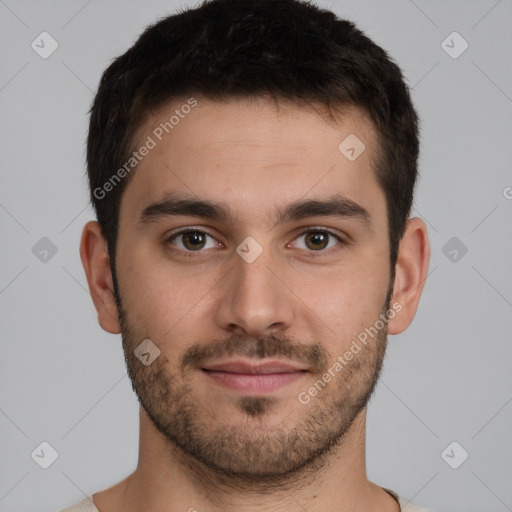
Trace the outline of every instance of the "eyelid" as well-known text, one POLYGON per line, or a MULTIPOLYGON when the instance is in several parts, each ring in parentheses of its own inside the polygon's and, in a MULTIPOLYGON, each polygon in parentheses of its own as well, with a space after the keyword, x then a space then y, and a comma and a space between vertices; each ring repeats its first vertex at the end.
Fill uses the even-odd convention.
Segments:
POLYGON ((167 239, 169 239, 178 235, 190 232, 198 231, 199 232, 204 233, 214 238, 216 237, 207 230, 209 229, 202 226, 196 226, 192 225, 190 226, 186 226, 181 228, 177 228, 177 230, 175 231, 168 232, 163 236, 167 239))
POLYGON ((307 228, 306 228, 301 231, 295 236, 293 240, 298 238, 311 232, 319 232, 326 233, 336 238, 341 242, 348 243, 349 235, 341 234, 329 228, 324 227, 320 226, 312 226, 307 228))
MULTIPOLYGON (((188 227, 180 228, 176 231, 170 233, 166 233, 164 237, 165 242, 169 243, 173 241, 181 235, 188 233, 195 232, 199 232, 213 239, 217 245, 224 246, 224 244, 218 240, 216 236, 209 232, 206 228, 199 226, 186 226, 188 227)), ((196 251, 185 251, 178 247, 174 246, 174 250, 179 251, 183 253, 200 253, 206 251, 210 249, 204 249, 196 251)))
MULTIPOLYGON (((335 249, 339 244, 348 245, 350 237, 344 234, 339 234, 332 229, 320 226, 311 226, 303 229, 299 232, 294 237, 286 246, 287 248, 299 238, 312 232, 319 232, 326 233, 330 236, 334 237, 339 243, 335 246, 328 249, 320 250, 319 251, 298 249, 305 252, 318 255, 331 253, 329 252, 335 249)), ((171 242, 181 235, 192 232, 200 232, 212 238, 220 246, 225 247, 225 244, 219 241, 216 236, 209 232, 207 228, 200 226, 187 226, 165 235, 165 242, 171 242)), ((203 253, 212 249, 201 249, 197 251, 185 251, 174 245, 174 250, 187 254, 203 253)))
MULTIPOLYGON (((301 252, 308 257, 313 257, 313 258, 325 256, 329 256, 333 251, 340 250, 340 246, 344 246, 349 245, 350 242, 347 240, 348 236, 341 235, 328 228, 323 227, 319 226, 311 226, 297 234, 290 243, 288 243, 286 247, 288 248, 299 238, 312 232, 318 232, 325 233, 332 237, 336 239, 338 243, 334 246, 327 249, 321 249, 316 251, 307 249, 297 248, 301 252)), ((295 246, 290 248, 296 248, 295 246)))

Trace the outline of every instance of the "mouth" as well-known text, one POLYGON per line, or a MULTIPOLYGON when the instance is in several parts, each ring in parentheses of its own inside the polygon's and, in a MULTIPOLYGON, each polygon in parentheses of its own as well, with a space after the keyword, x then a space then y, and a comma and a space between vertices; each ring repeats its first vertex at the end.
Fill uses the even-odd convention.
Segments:
POLYGON ((242 393, 269 393, 285 386, 301 378, 308 372, 307 368, 297 366, 277 360, 260 363, 253 363, 239 360, 207 365, 201 369, 206 376, 221 386, 242 393))

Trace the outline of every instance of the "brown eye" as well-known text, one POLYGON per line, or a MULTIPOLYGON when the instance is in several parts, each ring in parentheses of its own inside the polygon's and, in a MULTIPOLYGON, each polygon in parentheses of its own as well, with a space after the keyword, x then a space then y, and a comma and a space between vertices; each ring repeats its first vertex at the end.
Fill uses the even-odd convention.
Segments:
POLYGON ((321 250, 326 248, 329 242, 329 234, 321 231, 310 231, 305 236, 305 242, 307 247, 312 250, 321 250))
POLYGON ((179 249, 186 252, 198 252, 204 249, 211 249, 220 246, 212 236, 202 231, 196 230, 187 230, 175 234, 169 238, 168 242, 172 245, 176 246, 179 249))
POLYGON ((341 238, 335 234, 329 231, 321 229, 311 229, 301 234, 293 243, 293 246, 303 250, 315 252, 321 252, 332 248, 342 242, 341 238))
POLYGON ((205 234, 197 231, 189 232, 181 235, 182 237, 183 244, 187 249, 191 250, 195 250, 202 249, 206 242, 206 238, 205 234))

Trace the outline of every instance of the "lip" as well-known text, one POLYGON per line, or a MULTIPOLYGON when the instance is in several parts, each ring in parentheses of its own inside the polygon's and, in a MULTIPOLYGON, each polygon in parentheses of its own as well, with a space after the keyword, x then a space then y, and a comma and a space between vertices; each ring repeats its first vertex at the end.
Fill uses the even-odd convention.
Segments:
POLYGON ((275 360, 261 363, 251 363, 243 361, 231 361, 208 365, 202 368, 203 372, 209 378, 221 386, 243 393, 268 393, 281 388, 301 378, 307 373, 307 369, 299 367, 280 361, 275 360))
POLYGON ((300 371, 305 371, 306 369, 277 360, 266 361, 261 363, 253 363, 239 360, 207 365, 202 369, 214 371, 219 371, 242 374, 261 375, 277 373, 290 373, 300 371))

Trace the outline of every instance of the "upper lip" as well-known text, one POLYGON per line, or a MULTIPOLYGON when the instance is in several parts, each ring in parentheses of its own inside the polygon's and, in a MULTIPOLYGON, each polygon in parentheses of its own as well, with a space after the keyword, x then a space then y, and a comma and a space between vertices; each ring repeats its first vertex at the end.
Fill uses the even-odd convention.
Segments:
POLYGON ((206 365, 202 368, 205 370, 216 371, 223 371, 232 373, 247 374, 263 374, 286 373, 290 373, 307 370, 306 368, 302 368, 282 361, 276 360, 267 361, 259 363, 252 363, 238 360, 206 365))

